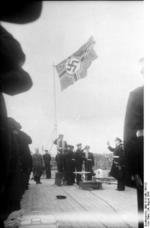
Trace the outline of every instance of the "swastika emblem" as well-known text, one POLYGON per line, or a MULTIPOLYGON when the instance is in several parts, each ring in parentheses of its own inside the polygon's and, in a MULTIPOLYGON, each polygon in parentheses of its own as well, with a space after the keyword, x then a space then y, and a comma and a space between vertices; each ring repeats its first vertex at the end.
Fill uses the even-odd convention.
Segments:
POLYGON ((70 57, 67 61, 66 64, 66 69, 67 73, 71 74, 72 75, 76 74, 79 70, 80 68, 80 64, 81 64, 79 59, 78 59, 74 57, 70 57))

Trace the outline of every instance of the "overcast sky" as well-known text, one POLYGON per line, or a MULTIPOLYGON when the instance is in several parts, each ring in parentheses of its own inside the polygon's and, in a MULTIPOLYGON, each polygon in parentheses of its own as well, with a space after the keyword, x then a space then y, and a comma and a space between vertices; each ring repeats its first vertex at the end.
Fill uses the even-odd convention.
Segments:
POLYGON ((77 82, 62 92, 60 90, 59 78, 55 71, 57 99, 57 111, 58 133, 63 133, 68 143, 75 145, 79 142, 90 145, 93 152, 100 153, 107 152, 106 141, 108 140, 113 144, 114 137, 118 136, 122 138, 123 134, 123 130, 124 118, 127 100, 130 91, 143 84, 143 80, 139 73, 138 61, 144 54, 143 42, 144 36, 143 30, 144 26, 143 2, 134 1, 129 2, 91 1, 68 1, 54 2, 44 2, 43 7, 42 15, 36 22, 24 25, 19 25, 2 23, 14 36, 21 44, 26 56, 26 62, 23 68, 31 74, 33 82, 33 86, 28 92, 11 97, 5 96, 7 105, 8 115, 13 117, 22 124, 23 130, 29 134, 33 140, 32 151, 36 147, 42 147, 49 148, 53 139, 52 134, 54 126, 53 64, 57 64, 76 51, 88 40, 90 36, 93 36, 96 42, 94 48, 98 57, 91 65, 87 73, 87 77, 77 82))

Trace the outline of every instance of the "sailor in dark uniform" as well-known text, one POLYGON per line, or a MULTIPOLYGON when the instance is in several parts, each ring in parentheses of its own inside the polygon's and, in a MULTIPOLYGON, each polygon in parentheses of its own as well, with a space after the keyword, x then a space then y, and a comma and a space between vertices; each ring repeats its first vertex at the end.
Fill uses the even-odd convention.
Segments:
POLYGON ((72 153, 71 158, 71 171, 72 175, 71 173, 71 178, 73 185, 75 182, 75 172, 74 174, 75 170, 75 156, 74 147, 72 144, 70 150, 71 148, 71 155, 72 153))
POLYGON ((93 153, 90 152, 90 146, 87 145, 84 150, 84 154, 85 158, 84 163, 85 167, 85 171, 89 172, 91 173, 87 174, 87 180, 92 180, 93 173, 94 159, 93 153))
MULTIPOLYGON (((84 158, 85 158, 82 147, 82 144, 80 143, 78 144, 77 145, 77 149, 75 153, 75 168, 77 172, 81 172, 83 167, 84 158)), ((76 182, 79 186, 79 182, 81 181, 81 174, 77 174, 76 177, 76 182)))
POLYGON ((43 170, 44 163, 42 155, 39 153, 39 149, 37 147, 36 150, 34 154, 32 155, 32 159, 33 173, 34 179, 36 183, 37 184, 41 184, 40 178, 41 178, 43 170))
POLYGON ((115 140, 116 146, 115 148, 111 147, 109 143, 110 142, 107 142, 108 148, 108 149, 114 153, 113 156, 114 157, 113 162, 110 173, 111 177, 112 176, 118 180, 117 186, 117 190, 120 191, 124 191, 125 189, 125 164, 124 149, 122 144, 122 140, 120 138, 116 138, 115 140))
POLYGON ((64 170, 64 153, 67 147, 67 142, 63 140, 64 136, 61 134, 60 134, 57 139, 54 140, 54 143, 57 147, 57 154, 55 158, 57 164, 57 168, 58 172, 63 172, 64 170))
POLYGON ((51 156, 48 152, 48 150, 45 150, 45 155, 44 153, 43 157, 45 168, 46 174, 46 178, 49 179, 51 178, 51 166, 50 161, 51 163, 51 156))
POLYGON ((67 148, 64 154, 64 178, 67 185, 71 185, 74 184, 74 179, 75 173, 74 175, 75 169, 75 161, 73 149, 73 146, 69 145, 67 145, 67 148))

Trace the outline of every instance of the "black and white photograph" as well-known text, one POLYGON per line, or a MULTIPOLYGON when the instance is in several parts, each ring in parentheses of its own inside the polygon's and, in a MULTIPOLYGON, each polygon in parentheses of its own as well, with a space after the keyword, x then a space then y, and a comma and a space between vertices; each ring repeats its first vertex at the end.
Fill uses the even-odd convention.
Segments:
POLYGON ((150 227, 150 196, 148 180, 144 170, 144 50, 144 10, 145 2, 141 0, 135 1, 36 1, 18 2, 17 4, 5 2, 0 8, 0 41, 1 45, 0 104, 0 134, 1 140, 0 151, 0 227, 5 228, 139 228, 150 227))

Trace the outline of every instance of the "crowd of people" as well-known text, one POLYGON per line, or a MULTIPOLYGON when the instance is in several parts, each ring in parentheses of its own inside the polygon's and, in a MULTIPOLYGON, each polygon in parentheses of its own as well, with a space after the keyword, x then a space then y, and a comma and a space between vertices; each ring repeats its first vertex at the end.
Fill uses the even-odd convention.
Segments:
POLYGON ((92 175, 94 175, 93 171, 94 161, 94 157, 92 152, 90 152, 90 146, 86 145, 83 149, 81 143, 79 143, 78 142, 76 150, 73 145, 68 145, 66 141, 63 139, 64 137, 61 133, 56 140, 55 139, 54 143, 57 147, 56 163, 57 163, 58 176, 57 175, 56 180, 58 177, 58 182, 62 182, 67 185, 71 185, 75 183, 79 184, 82 178, 82 176, 85 175, 87 180, 92 180, 92 175), (80 173, 83 172, 83 175, 80 173))

